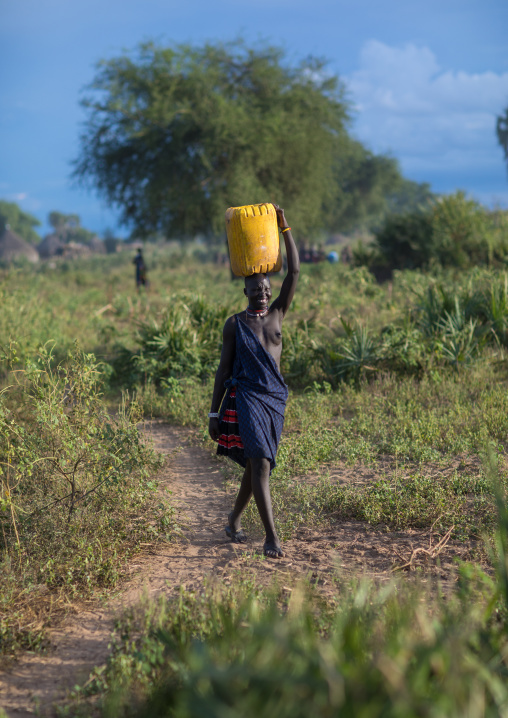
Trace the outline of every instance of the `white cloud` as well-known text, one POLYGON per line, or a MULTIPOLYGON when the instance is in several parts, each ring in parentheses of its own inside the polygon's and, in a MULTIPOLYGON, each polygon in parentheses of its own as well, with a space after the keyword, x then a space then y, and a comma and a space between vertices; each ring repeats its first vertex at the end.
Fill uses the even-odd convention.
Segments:
POLYGON ((43 207, 43 203, 38 198, 34 197, 27 192, 19 192, 15 193, 9 193, 3 197, 8 201, 19 203, 20 207, 25 211, 30 212, 36 212, 43 207))
POLYGON ((471 176, 478 170, 485 178, 485 173, 492 172, 498 183, 506 171, 495 134, 495 119, 508 104, 508 73, 498 74, 493 72, 471 73, 442 69, 431 49, 408 44, 402 47, 391 47, 372 39, 363 48, 360 59, 360 68, 348 78, 348 88, 358 111, 355 129, 357 136, 377 152, 391 151, 401 162, 403 169, 416 179, 431 181, 434 176, 465 172, 471 176))

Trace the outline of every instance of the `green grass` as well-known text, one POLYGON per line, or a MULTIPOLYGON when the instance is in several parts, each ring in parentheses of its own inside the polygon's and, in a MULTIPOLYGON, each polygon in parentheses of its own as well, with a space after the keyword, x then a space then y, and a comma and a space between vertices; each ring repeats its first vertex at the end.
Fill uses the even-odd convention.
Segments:
POLYGON ((459 538, 482 538, 483 532, 494 531, 496 524, 495 500, 491 488, 487 486, 484 477, 466 477, 456 474, 452 477, 428 476, 417 473, 380 479, 366 486, 331 486, 326 484, 320 487, 316 500, 323 510, 339 519, 352 519, 366 522, 374 526, 383 525, 393 530, 433 527, 438 534, 446 532, 449 528, 454 527, 452 535, 459 538))
MULTIPOLYGON (((501 345, 488 347, 468 366, 446 359, 446 351, 452 351, 440 322, 451 316, 455 306, 470 316, 474 306, 490 307, 483 320, 497 326, 503 338, 503 275, 485 270, 459 274, 448 272, 435 277, 414 272, 396 273, 393 284, 380 287, 366 271, 323 264, 303 267, 298 292, 286 324, 282 369, 292 390, 287 409, 286 426, 271 484, 282 533, 288 537, 298 523, 322 516, 326 502, 316 500, 313 489, 301 479, 310 473, 325 478, 330 467, 339 463, 376 465, 379 461, 399 462, 424 477, 452 461, 478 462, 487 445, 504 446, 507 429, 506 363, 501 345)), ((2 329, 4 356, 20 369, 46 340, 54 338, 56 358, 63 358, 78 334, 82 345, 99 353, 112 395, 127 386, 129 400, 140 406, 145 415, 165 418, 170 422, 197 427, 206 436, 206 416, 220 348, 221 327, 226 315, 245 306, 241 282, 230 282, 227 269, 206 264, 181 251, 156 248, 147 251, 151 285, 148 293, 135 294, 130 255, 109 256, 34 270, 20 270, 4 275, 2 329)), ((280 285, 280 277, 273 277, 274 295, 280 285)))

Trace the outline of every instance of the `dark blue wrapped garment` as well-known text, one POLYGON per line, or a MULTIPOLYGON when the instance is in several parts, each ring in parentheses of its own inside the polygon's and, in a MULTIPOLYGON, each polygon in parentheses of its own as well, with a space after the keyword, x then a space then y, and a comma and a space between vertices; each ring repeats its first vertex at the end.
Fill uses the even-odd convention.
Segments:
MULTIPOLYGON (((225 384, 226 388, 236 387, 236 407, 240 437, 243 444, 243 451, 238 449, 230 453, 221 447, 219 453, 225 454, 245 467, 249 458, 267 458, 270 462, 270 470, 275 467, 277 450, 284 423, 284 413, 288 395, 288 389, 272 355, 264 349, 257 337, 247 325, 236 316, 236 351, 232 377, 225 384)), ((221 423, 226 410, 229 395, 228 391, 222 404, 219 416, 221 423)))

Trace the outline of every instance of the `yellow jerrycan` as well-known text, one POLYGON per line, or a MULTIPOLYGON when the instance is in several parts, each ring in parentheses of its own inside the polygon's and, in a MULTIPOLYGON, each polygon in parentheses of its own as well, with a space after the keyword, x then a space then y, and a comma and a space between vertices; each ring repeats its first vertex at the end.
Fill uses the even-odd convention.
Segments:
POLYGON ((226 226, 232 272, 237 276, 249 276, 256 273, 278 272, 282 266, 276 210, 272 203, 264 203, 230 208, 226 211, 226 226))

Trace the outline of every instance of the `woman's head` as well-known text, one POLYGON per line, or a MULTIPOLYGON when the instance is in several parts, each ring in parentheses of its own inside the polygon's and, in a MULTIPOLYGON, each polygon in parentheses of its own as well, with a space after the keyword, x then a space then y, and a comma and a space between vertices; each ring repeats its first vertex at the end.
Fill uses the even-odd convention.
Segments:
POLYGON ((265 308, 268 305, 272 295, 270 280, 266 274, 258 273, 249 276, 245 278, 245 282, 244 295, 248 298, 250 307, 257 310, 265 308))

